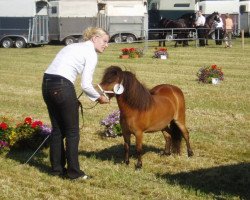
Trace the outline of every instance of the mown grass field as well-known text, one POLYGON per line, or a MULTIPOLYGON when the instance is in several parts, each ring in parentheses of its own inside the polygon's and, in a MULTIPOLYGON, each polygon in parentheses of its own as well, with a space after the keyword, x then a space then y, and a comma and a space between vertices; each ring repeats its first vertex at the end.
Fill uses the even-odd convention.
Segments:
MULTIPOLYGON (((245 39, 244 50, 238 37, 233 44, 233 48, 227 49, 222 46, 216 46, 212 40, 207 48, 196 48, 193 41, 189 47, 174 48, 172 43, 167 44, 169 55, 169 60, 159 60, 151 58, 157 43, 149 43, 148 48, 143 58, 124 60, 118 58, 121 49, 125 47, 142 47, 144 44, 111 44, 107 50, 99 56, 99 62, 95 72, 94 84, 99 82, 105 68, 111 65, 117 65, 134 72, 140 81, 150 88, 158 84, 167 83, 179 86, 185 94, 187 110, 187 126, 190 132, 191 144, 195 155, 189 159, 183 142, 181 156, 173 156, 167 157, 158 155, 164 147, 164 140, 161 132, 144 134, 144 141, 143 170, 135 171, 134 164, 136 164, 134 138, 132 136, 132 154, 131 163, 128 167, 123 164, 123 137, 113 138, 106 138, 101 135, 104 129, 99 121, 118 108, 114 98, 109 105, 98 105, 92 109, 85 109, 94 105, 84 95, 80 99, 84 107, 84 127, 81 133, 79 156, 81 168, 94 178, 87 181, 74 182, 50 176, 48 172, 50 166, 47 148, 38 152, 29 164, 23 164, 34 151, 5 151, 0 154, 0 199, 6 200, 35 199, 58 199, 62 200, 89 199, 108 200, 119 199, 171 200, 210 199, 250 199, 250 122, 250 39, 245 39), (215 64, 221 67, 225 75, 225 80, 218 85, 199 84, 196 80, 196 73, 200 67, 215 64)), ((0 117, 8 117, 13 123, 22 121, 24 117, 31 116, 49 124, 49 120, 46 108, 41 96, 41 85, 43 73, 56 54, 64 46, 47 46, 23 49, 0 49, 0 117)), ((76 86, 77 94, 81 92, 79 81, 77 79, 76 86)))

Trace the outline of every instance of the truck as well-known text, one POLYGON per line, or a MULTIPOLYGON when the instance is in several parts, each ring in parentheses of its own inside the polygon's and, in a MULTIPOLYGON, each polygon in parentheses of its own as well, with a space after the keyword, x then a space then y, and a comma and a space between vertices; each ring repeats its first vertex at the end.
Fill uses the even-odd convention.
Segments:
POLYGON ((49 10, 49 41, 59 41, 67 45, 77 42, 82 41, 83 31, 90 26, 96 26, 104 28, 111 35, 111 41, 118 43, 121 42, 128 42, 130 43, 145 37, 148 25, 147 6, 146 0, 75 0, 49 0, 50 7, 49 10))
POLYGON ((23 48, 27 46, 47 44, 49 42, 48 33, 48 2, 45 0, 1 0, 0 3, 0 46, 6 48, 16 47, 17 48, 23 48))
POLYGON ((240 19, 240 29, 243 30, 244 30, 245 35, 246 35, 250 36, 250 0, 240 0, 239 3, 240 19))

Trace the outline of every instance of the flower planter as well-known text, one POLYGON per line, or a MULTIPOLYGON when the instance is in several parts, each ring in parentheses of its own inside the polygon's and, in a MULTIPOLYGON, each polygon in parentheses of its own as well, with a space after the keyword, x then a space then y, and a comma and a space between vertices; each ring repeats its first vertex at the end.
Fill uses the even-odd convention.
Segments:
POLYGON ((120 55, 120 58, 123 59, 128 59, 129 57, 129 55, 120 55))
POLYGON ((167 55, 162 55, 161 54, 160 59, 165 59, 163 60, 167 59, 167 55))
POLYGON ((219 84, 220 82, 219 78, 212 78, 212 84, 219 84))

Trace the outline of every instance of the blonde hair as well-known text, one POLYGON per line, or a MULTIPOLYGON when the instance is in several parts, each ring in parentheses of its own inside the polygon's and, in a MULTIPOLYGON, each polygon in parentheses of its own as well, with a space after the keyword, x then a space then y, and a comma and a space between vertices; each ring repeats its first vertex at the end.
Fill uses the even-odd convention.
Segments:
POLYGON ((104 29, 97 27, 88 27, 88 28, 84 30, 83 35, 83 40, 86 41, 91 39, 92 37, 97 36, 102 36, 106 35, 110 36, 109 35, 104 29))

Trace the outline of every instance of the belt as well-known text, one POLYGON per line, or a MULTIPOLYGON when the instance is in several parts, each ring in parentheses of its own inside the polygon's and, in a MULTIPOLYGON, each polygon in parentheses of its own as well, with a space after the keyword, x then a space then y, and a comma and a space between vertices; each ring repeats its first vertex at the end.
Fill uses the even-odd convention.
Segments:
POLYGON ((69 81, 69 80, 64 77, 60 76, 61 75, 47 74, 45 72, 43 79, 45 82, 58 82, 62 83, 65 82, 73 84, 69 81))

